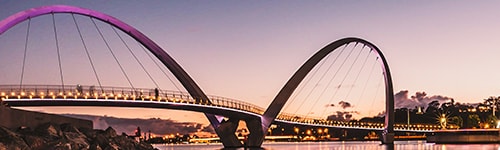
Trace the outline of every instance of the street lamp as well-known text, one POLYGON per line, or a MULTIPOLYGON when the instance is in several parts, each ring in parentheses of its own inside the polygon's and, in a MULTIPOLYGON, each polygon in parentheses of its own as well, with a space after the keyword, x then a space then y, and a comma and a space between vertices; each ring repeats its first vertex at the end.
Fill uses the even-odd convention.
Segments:
POLYGON ((416 114, 423 114, 422 109, 422 107, 418 106, 417 105, 418 109, 418 110, 416 114))
POLYGON ((442 129, 446 129, 447 123, 447 119, 445 115, 446 114, 442 114, 439 120, 441 125, 442 129))

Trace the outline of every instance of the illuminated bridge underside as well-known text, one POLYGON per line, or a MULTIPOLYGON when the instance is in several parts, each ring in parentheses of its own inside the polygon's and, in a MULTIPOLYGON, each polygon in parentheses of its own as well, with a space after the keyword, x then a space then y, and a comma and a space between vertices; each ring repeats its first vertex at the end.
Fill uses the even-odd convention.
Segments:
MULTIPOLYGON (((0 86, 0 96, 2 100, 10 106, 100 106, 123 107, 132 107, 151 108, 166 109, 183 110, 214 114, 237 118, 260 118, 264 111, 264 109, 255 105, 240 101, 216 96, 209 96, 212 102, 201 101, 197 101, 191 97, 188 93, 184 93, 169 91, 159 91, 156 93, 154 89, 137 89, 108 87, 103 90, 89 90, 87 89, 78 91, 78 89, 64 90, 58 86, 26 86, 21 90, 12 86, 0 86)), ((276 123, 282 123, 313 127, 323 127, 347 129, 372 130, 384 130, 384 123, 357 122, 352 122, 332 121, 315 118, 304 118, 299 115, 289 114, 281 114, 273 121, 276 123)), ((406 124, 395 124, 395 131, 410 132, 431 132, 440 128, 440 126, 434 125, 410 125, 410 127, 406 124)), ((76 85, 68 85, 67 87, 76 87, 76 85)))

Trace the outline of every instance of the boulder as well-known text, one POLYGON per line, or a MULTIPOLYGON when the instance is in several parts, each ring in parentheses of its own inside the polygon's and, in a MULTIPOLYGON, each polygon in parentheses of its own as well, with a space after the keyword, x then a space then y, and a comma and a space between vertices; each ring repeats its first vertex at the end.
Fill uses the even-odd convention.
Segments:
POLYGON ((114 138, 113 137, 112 142, 115 143, 116 145, 120 145, 123 149, 135 149, 135 145, 138 143, 134 140, 132 140, 124 136, 118 136, 114 138))
POLYGON ((71 124, 67 123, 63 124, 61 124, 60 127, 61 131, 64 132, 78 133, 81 134, 80 130, 76 127, 71 124))
POLYGON ((104 132, 103 134, 107 137, 109 138, 113 138, 117 136, 117 134, 115 130, 111 127, 108 127, 104 132))
POLYGON ((11 131, 9 129, 0 126, 0 144, 2 144, 0 147, 2 147, 9 150, 20 150, 29 149, 29 147, 23 140, 21 135, 11 131))
POLYGON ((125 134, 117 135, 115 130, 109 126, 106 130, 79 129, 69 124, 58 125, 51 123, 47 123, 36 127, 34 131, 28 129, 16 130, 20 132, 18 133, 0 126, 0 150, 14 150, 43 149, 66 150, 84 149, 97 150, 150 150, 155 149, 148 143, 142 142, 138 142, 133 139, 129 139, 125 134))
POLYGON ((46 123, 41 125, 40 125, 35 129, 34 133, 39 136, 46 138, 46 141, 56 140, 61 138, 62 137, 62 133, 60 128, 59 125, 58 125, 51 123, 46 123))
POLYGON ((68 143, 70 144, 72 149, 89 149, 90 147, 90 145, 88 141, 86 136, 80 133, 67 132, 63 132, 64 138, 67 142, 68 143))
POLYGON ((140 150, 153 150, 157 148, 155 148, 149 143, 147 143, 142 141, 137 144, 139 145, 136 145, 135 149, 140 150))
POLYGON ((23 135, 23 138, 27 145, 32 149, 42 149, 42 147, 43 147, 47 144, 45 140, 44 139, 44 138, 38 136, 30 135, 23 135))
POLYGON ((110 146, 110 140, 112 140, 106 137, 102 134, 98 134, 97 133, 96 138, 92 139, 94 140, 92 141, 100 147, 104 149, 105 149, 110 146))
POLYGON ((102 149, 98 144, 94 143, 93 142, 90 146, 89 150, 102 150, 102 149))

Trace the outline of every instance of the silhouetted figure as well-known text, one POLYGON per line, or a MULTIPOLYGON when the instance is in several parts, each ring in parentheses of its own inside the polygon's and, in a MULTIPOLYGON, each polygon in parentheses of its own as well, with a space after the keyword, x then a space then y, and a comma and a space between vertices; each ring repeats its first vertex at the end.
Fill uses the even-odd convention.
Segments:
POLYGON ((150 140, 152 136, 151 135, 151 130, 148 130, 148 133, 147 140, 150 140))
POLYGON ((159 89, 157 88, 154 89, 155 97, 157 100, 159 97, 159 89))
POLYGON ((93 85, 89 87, 89 93, 92 95, 94 95, 95 85, 94 87, 93 85))
POLYGON ((79 84, 77 84, 76 89, 77 92, 79 93, 83 93, 83 89, 81 85, 79 84))
POLYGON ((135 130, 135 136, 137 137, 141 137, 141 131, 140 127, 136 127, 138 128, 135 130))

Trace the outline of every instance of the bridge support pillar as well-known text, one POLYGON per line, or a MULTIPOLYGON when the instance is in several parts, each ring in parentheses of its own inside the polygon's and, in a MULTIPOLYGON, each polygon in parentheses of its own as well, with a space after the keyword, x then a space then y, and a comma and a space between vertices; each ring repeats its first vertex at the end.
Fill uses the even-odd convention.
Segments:
POLYGON ((259 119, 249 119, 244 121, 246 122, 246 123, 250 133, 248 136, 248 140, 247 141, 246 146, 252 148, 260 148, 264 140, 265 136, 265 131, 264 133, 263 128, 262 121, 259 119))
POLYGON ((219 137, 225 148, 238 148, 243 147, 242 143, 240 142, 235 134, 236 131, 239 123, 239 120, 237 119, 230 119, 226 121, 224 121, 220 124, 218 128, 215 129, 219 137))
POLYGON ((381 136, 381 140, 382 144, 393 144, 394 142, 394 138, 395 134, 394 132, 390 133, 390 132, 383 131, 381 136))

